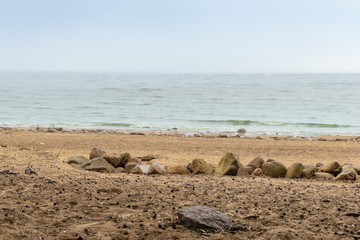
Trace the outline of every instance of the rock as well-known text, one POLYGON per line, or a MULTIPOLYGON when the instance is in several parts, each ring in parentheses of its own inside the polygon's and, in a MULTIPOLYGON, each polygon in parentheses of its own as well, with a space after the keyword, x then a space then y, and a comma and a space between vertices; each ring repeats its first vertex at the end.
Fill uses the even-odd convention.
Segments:
POLYGON ((237 132, 237 133, 241 134, 245 134, 246 133, 246 129, 244 128, 240 128, 242 129, 238 129, 237 132))
POLYGON ((321 163, 316 163, 315 168, 316 166, 316 172, 319 172, 320 168, 325 164, 321 163))
POLYGON ((178 216, 180 223, 188 228, 193 229, 216 230, 228 230, 232 228, 232 221, 229 216, 219 211, 203 206, 196 206, 190 207, 182 208, 178 210, 178 216))
POLYGON ((101 157, 103 157, 106 153, 105 151, 97 147, 95 147, 91 150, 90 154, 89 159, 90 157, 90 160, 94 158, 101 157))
POLYGON ((264 163, 262 167, 263 173, 265 175, 271 177, 277 178, 281 177, 285 177, 287 170, 285 166, 283 164, 271 159, 270 159, 265 163, 264 163))
POLYGON ((251 175, 254 169, 252 167, 248 166, 240 166, 237 172, 237 176, 250 175, 251 175))
POLYGON ((116 167, 112 173, 126 173, 126 170, 125 169, 121 167, 117 167, 117 169, 116 167))
POLYGON ((130 153, 124 153, 120 155, 121 157, 120 162, 118 166, 121 167, 123 167, 124 168, 127 163, 131 161, 131 157, 130 153))
POLYGON ((345 163, 343 166, 343 167, 347 165, 352 166, 354 168, 358 175, 360 175, 360 167, 357 166, 351 163, 345 163))
POLYGON ((317 178, 327 180, 332 180, 334 177, 332 174, 323 172, 317 172, 315 173, 316 177, 317 178))
POLYGON ((150 165, 137 165, 137 166, 131 169, 130 172, 132 174, 147 174, 150 168, 150 165))
POLYGON ((345 170, 343 171, 337 175, 335 179, 338 180, 355 180, 357 175, 356 173, 355 175, 355 171, 356 170, 352 171, 345 170))
POLYGON ((142 160, 138 158, 132 158, 128 161, 130 162, 134 162, 139 164, 140 166, 142 164, 142 160))
POLYGON ((152 163, 149 170, 148 169, 147 175, 154 174, 162 174, 160 175, 166 174, 166 170, 164 166, 158 163, 152 163))
POLYGON ((81 165, 89 161, 89 159, 83 156, 73 156, 69 158, 67 163, 70 164, 74 164, 81 165))
POLYGON ((342 169, 339 163, 335 161, 334 161, 332 162, 331 162, 325 165, 321 166, 319 170, 320 172, 324 172, 329 173, 336 174, 340 173, 342 169))
POLYGON ((236 175, 238 170, 241 165, 236 154, 232 153, 226 153, 222 158, 215 168, 215 174, 224 175, 231 175, 235 176, 236 175))
POLYGON ((81 168, 89 171, 93 171, 103 173, 109 173, 113 172, 115 168, 107 162, 104 158, 100 157, 99 157, 91 159, 89 162, 87 162, 85 163, 80 166, 81 168))
POLYGON ((128 162, 125 166, 125 171, 129 173, 133 168, 139 165, 141 165, 136 162, 128 162))
POLYGON ((263 157, 262 159, 260 156, 258 156, 254 158, 251 162, 246 165, 253 168, 254 171, 257 168, 262 168, 262 166, 264 163, 263 157))
POLYGON ((315 175, 316 169, 316 167, 309 165, 305 165, 303 171, 303 177, 306 178, 311 179, 316 178, 316 173, 315 175))
POLYGON ((287 171, 285 177, 288 178, 301 178, 302 176, 304 167, 302 163, 298 162, 294 163, 287 169, 287 171))
POLYGON ((121 160, 121 156, 116 154, 106 154, 102 156, 106 161, 114 167, 115 167, 115 168, 119 166, 121 160))
POLYGON ((202 159, 197 158, 192 161, 191 166, 192 172, 195 174, 212 174, 213 172, 210 166, 206 161, 202 159))
POLYGON ((188 170, 187 166, 179 165, 166 165, 165 168, 167 173, 172 174, 190 174, 189 170, 188 170))
POLYGON ((193 173, 192 167, 192 163, 190 163, 187 165, 187 169, 188 169, 190 173, 193 173))
POLYGON ((358 175, 356 169, 351 165, 343 165, 342 170, 343 171, 341 172, 348 171, 352 172, 355 176, 358 175))
POLYGON ((260 168, 256 168, 252 173, 253 176, 259 176, 263 175, 262 169, 260 168))

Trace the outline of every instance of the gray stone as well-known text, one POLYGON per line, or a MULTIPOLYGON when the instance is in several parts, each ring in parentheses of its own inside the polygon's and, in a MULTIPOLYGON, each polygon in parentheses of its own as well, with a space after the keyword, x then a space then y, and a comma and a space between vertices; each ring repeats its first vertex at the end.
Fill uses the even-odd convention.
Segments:
POLYGON ((182 208, 178 210, 178 216, 180 223, 188 228, 193 229, 216 230, 222 229, 223 230, 227 230, 231 229, 232 225, 232 221, 229 216, 219 211, 203 206, 196 206, 190 207, 182 208))
POLYGON ((81 165, 89 161, 89 159, 83 156, 73 156, 69 158, 67 163, 70 164, 74 164, 81 165))
POLYGON ((245 134, 246 133, 246 129, 244 128, 240 128, 242 129, 238 129, 237 132, 237 133, 241 134, 245 134))
POLYGON ((139 165, 141 165, 136 162, 128 162, 125 166, 125 168, 126 172, 130 172, 133 168, 139 165))
POLYGON ((101 157, 103 157, 106 153, 105 151, 97 147, 95 147, 91 150, 90 154, 89 159, 90 157, 90 160, 94 158, 101 157))
POLYGON ((338 180, 355 180, 357 175, 357 173, 356 175, 354 171, 343 170, 345 171, 343 171, 337 175, 335 179, 338 180))
POLYGON ((328 180, 332 180, 334 177, 332 174, 324 172, 316 172, 315 175, 316 173, 316 178, 321 179, 328 180))
POLYGON ((346 163, 342 166, 344 167, 346 166, 350 166, 353 167, 355 171, 356 171, 359 176, 360 174, 360 167, 354 164, 350 163, 346 163))

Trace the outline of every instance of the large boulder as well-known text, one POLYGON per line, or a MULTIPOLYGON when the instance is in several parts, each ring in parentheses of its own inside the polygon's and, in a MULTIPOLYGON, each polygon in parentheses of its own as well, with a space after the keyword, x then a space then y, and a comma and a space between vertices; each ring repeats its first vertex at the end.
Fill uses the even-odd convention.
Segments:
POLYGON ((96 147, 92 148, 92 149, 89 156, 90 160, 94 158, 101 157, 102 157, 107 154, 106 153, 104 150, 103 150, 97 147, 96 147))
POLYGON ((287 170, 286 168, 283 164, 272 159, 269 159, 267 162, 262 165, 263 174, 266 176, 277 178, 281 177, 285 177, 287 170))
POLYGON ((230 230, 232 227, 232 221, 229 216, 219 211, 203 206, 196 206, 192 207, 188 207, 182 208, 178 210, 178 216, 180 223, 191 229, 202 229, 207 231, 218 230, 230 230))
POLYGON ((187 167, 188 166, 180 165, 166 165, 165 168, 167 173, 170 174, 188 174, 190 173, 187 167))
POLYGON ((334 179, 334 176, 332 174, 324 172, 316 172, 315 175, 316 173, 316 178, 319 179, 330 180, 334 179))
POLYGON ((113 172, 115 168, 107 162, 104 158, 98 157, 97 158, 93 158, 93 159, 81 165, 80 168, 90 171, 93 171, 103 173, 109 173, 113 172))
POLYGON ((222 175, 231 175, 235 176, 236 175, 238 170, 241 165, 236 154, 232 153, 226 153, 222 158, 215 168, 215 174, 222 175))
POLYGON ((192 161, 191 166, 192 172, 195 174, 212 174, 213 172, 210 166, 206 161, 202 159, 197 158, 192 161))
POLYGON ((254 168, 252 169, 255 170, 257 168, 262 168, 262 166, 264 163, 264 159, 259 156, 256 156, 252 161, 247 164, 247 166, 254 168))
POLYGON ((330 173, 333 174, 337 174, 341 172, 342 168, 338 162, 336 161, 332 161, 334 162, 331 162, 320 167, 319 171, 322 172, 330 173))
POLYGON ((251 175, 254 169, 252 167, 248 166, 240 166, 237 172, 237 176, 251 175))
POLYGON ((89 159, 83 156, 73 156, 69 158, 67 163, 70 164, 82 165, 83 164, 89 161, 89 159))
POLYGON ((301 178, 302 176, 304 167, 302 163, 298 162, 294 163, 287 169, 287 171, 285 177, 288 178, 301 178))
POLYGON ((131 169, 130 172, 132 174, 147 174, 150 168, 150 165, 137 165, 137 166, 131 169))
POLYGON ((152 163, 149 170, 148 169, 147 175, 154 174, 159 174, 163 175, 166 174, 166 170, 164 166, 158 163, 152 163))
POLYGON ((303 171, 303 177, 306 178, 311 179, 316 178, 316 167, 309 165, 305 165, 303 171))

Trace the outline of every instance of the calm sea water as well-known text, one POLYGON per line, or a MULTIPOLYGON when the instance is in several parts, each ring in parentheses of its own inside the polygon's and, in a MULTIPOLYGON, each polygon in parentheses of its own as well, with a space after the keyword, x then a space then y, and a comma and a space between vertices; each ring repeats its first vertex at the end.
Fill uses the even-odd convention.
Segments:
POLYGON ((155 129, 166 129, 175 127, 180 130, 199 131, 235 131, 240 128, 246 128, 248 132, 255 133, 305 134, 317 133, 338 134, 360 134, 360 74, 272 75, 204 74, 126 74, 104 73, 0 73, 0 126, 57 126, 77 128, 141 129, 146 126, 155 129))

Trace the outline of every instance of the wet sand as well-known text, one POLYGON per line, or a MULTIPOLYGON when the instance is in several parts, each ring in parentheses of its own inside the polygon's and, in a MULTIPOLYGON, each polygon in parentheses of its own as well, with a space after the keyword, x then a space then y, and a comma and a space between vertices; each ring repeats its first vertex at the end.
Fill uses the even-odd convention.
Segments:
POLYGON ((215 135, 200 137, 185 137, 175 133, 165 136, 154 134, 138 135, 102 133, 60 132, 51 133, 14 130, 0 130, 0 171, 7 170, 14 174, 0 174, 0 237, 7 239, 195 239, 352 239, 360 238, 360 219, 357 215, 345 216, 350 213, 360 213, 360 182, 340 182, 302 179, 294 180, 259 177, 238 177, 207 175, 186 175, 143 176, 124 174, 104 174, 78 170, 65 163, 70 156, 79 155, 88 156, 92 147, 97 146, 111 153, 129 152, 132 157, 151 155, 159 156, 154 161, 164 164, 181 164, 186 165, 193 159, 199 157, 213 164, 217 163, 225 152, 237 153, 241 163, 246 164, 256 156, 260 154, 264 159, 273 158, 288 166, 295 161, 313 165, 319 162, 326 163, 337 160, 340 164, 348 162, 360 165, 360 139, 356 137, 321 136, 302 138, 280 136, 236 137, 220 138, 215 135), (232 233, 226 232, 204 233, 187 229, 178 223, 176 213, 181 206, 204 205, 222 211, 230 216, 239 230, 232 233), (23 172, 29 165, 38 173, 29 175, 23 172))

